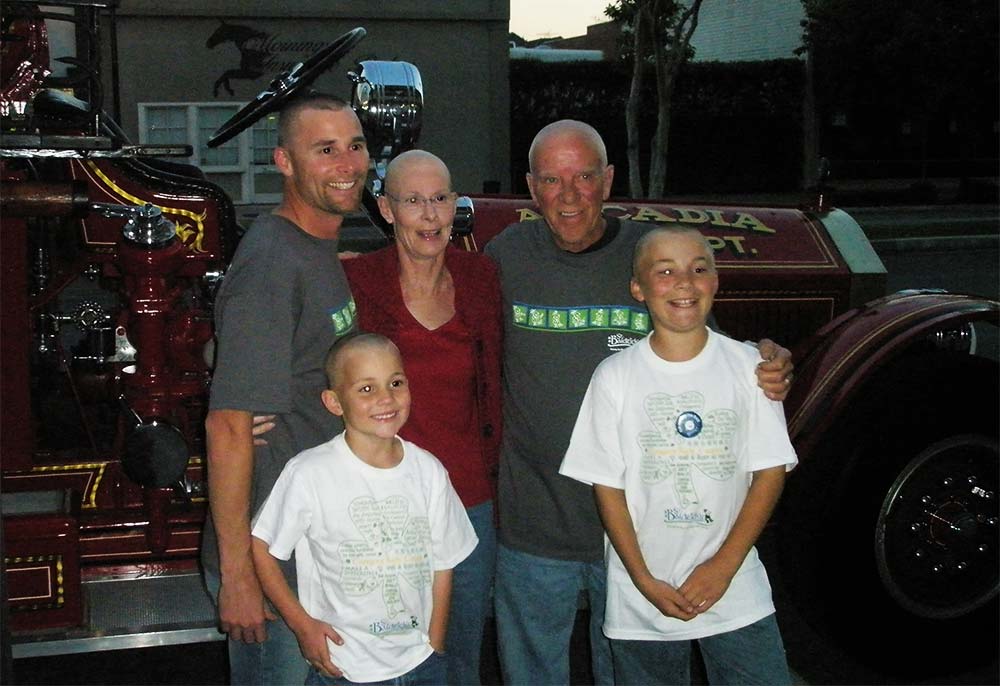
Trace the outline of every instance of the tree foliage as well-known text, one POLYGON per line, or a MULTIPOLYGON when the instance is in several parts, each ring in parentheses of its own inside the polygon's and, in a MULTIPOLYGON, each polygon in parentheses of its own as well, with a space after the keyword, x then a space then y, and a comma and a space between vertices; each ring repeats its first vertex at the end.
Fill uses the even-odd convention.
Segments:
POLYGON ((936 118, 947 117, 960 128, 985 106, 994 107, 997 99, 998 7, 996 0, 878 0, 802 0, 806 15, 804 42, 813 60, 817 98, 821 111, 843 113, 849 121, 880 113, 897 126, 910 125, 921 144, 921 157, 925 159, 930 123, 936 118))
MULTIPOLYGON (((801 109, 795 105, 802 100, 804 71, 801 59, 742 62, 695 62, 687 64, 678 76, 673 99, 670 133, 670 166, 683 172, 669 175, 664 190, 664 195, 739 192, 787 191, 798 188, 801 163, 801 109)), ((634 197, 628 186, 627 136, 621 121, 629 89, 630 65, 616 62, 596 70, 590 62, 550 63, 513 59, 510 64, 511 104, 511 150, 527 150, 535 133, 544 125, 563 118, 584 120, 600 131, 607 145, 609 160, 618 169, 611 194, 616 197, 634 197)), ((511 163, 513 192, 527 193, 524 176, 528 170, 526 155, 512 155, 511 163)), ((641 112, 640 128, 653 132, 657 113, 651 107, 641 112)), ((643 96, 648 103, 656 100, 652 78, 646 78, 643 96)), ((640 159, 644 168, 648 166, 648 146, 640 159)), ((649 75, 653 66, 646 65, 649 75)))
POLYGON ((623 52, 632 62, 631 82, 625 109, 630 195, 634 197, 662 197, 666 179, 671 112, 676 79, 681 67, 693 54, 690 42, 697 25, 702 0, 688 0, 682 3, 675 0, 616 0, 605 9, 606 15, 623 26, 623 34, 631 37, 631 44, 624 47, 623 52), (641 142, 640 117, 642 106, 643 83, 646 63, 653 63, 657 103, 657 124, 650 143, 651 148, 648 193, 644 191, 640 166, 641 142))

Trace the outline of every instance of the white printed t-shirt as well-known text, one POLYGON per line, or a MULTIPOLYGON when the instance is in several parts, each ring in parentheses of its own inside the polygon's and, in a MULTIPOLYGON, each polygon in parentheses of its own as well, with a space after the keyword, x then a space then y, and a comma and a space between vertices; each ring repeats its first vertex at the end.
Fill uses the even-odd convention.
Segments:
MULTIPOLYGON (((599 364, 587 390, 560 473, 586 483, 623 489, 645 561, 654 576, 677 589, 698 565, 716 553, 732 528, 748 492, 753 471, 784 465, 790 470, 797 462, 787 431, 781 403, 768 400, 756 384, 755 369, 759 357, 755 348, 710 331, 706 346, 695 358, 684 362, 666 362, 651 349, 649 336, 599 364)), ((687 622, 662 615, 635 587, 611 543, 605 537, 609 584, 604 632, 609 638, 629 640, 685 640, 714 635, 746 626, 775 612, 767 575, 755 549, 751 549, 723 597, 707 611, 687 622)))
POLYGON ((410 671, 432 654, 428 633, 432 607, 432 572, 451 569, 468 556, 479 541, 441 462, 428 452, 402 439, 404 454, 398 466, 386 469, 372 467, 353 454, 342 433, 328 442, 303 452, 289 461, 254 520, 251 534, 267 543, 272 556, 285 560, 296 550, 299 601, 310 616, 329 623, 345 640, 341 647, 327 640, 332 660, 350 681, 366 682, 390 679, 410 671))

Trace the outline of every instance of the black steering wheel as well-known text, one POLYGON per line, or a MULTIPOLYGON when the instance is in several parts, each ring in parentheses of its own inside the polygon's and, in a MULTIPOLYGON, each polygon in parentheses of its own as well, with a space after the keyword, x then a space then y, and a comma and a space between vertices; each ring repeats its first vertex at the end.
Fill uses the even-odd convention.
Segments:
POLYGON ((319 75, 343 57, 366 36, 366 30, 360 26, 339 37, 333 42, 316 53, 305 62, 297 64, 273 79, 268 88, 257 95, 255 99, 245 106, 218 129, 207 142, 207 146, 211 148, 217 147, 228 141, 268 114, 280 109, 291 98, 313 82, 319 75))

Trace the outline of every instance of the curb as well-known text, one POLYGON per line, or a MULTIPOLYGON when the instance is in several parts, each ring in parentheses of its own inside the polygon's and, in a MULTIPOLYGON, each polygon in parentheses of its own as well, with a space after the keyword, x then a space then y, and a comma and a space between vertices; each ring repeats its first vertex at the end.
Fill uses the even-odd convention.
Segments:
POLYGON ((868 240, 876 250, 883 250, 891 252, 908 252, 938 250, 997 250, 1000 246, 1000 236, 974 235, 966 236, 941 236, 874 239, 868 240))

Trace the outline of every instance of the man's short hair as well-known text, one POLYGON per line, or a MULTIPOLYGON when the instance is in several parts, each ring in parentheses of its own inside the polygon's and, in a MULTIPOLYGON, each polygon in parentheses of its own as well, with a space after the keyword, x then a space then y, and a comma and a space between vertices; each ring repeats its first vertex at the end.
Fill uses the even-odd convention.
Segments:
POLYGON ((697 235, 704 243, 710 266, 715 270, 714 250, 706 237, 697 228, 681 225, 667 225, 665 226, 657 226, 644 233, 637 241, 633 252, 632 267, 632 276, 637 278, 639 269, 639 262, 648 245, 656 237, 664 234, 673 236, 688 235, 697 235))
POLYGON ((344 355, 348 352, 358 347, 371 348, 394 348, 398 354, 398 349, 390 339, 380 334, 357 331, 347 334, 336 341, 330 348, 325 358, 324 369, 329 390, 334 390, 344 355))
POLYGON ((300 113, 307 109, 338 111, 351 108, 349 104, 339 97, 313 90, 309 90, 304 93, 295 97, 282 108, 279 114, 278 125, 278 140, 277 144, 280 148, 285 145, 290 138, 292 126, 300 113))

